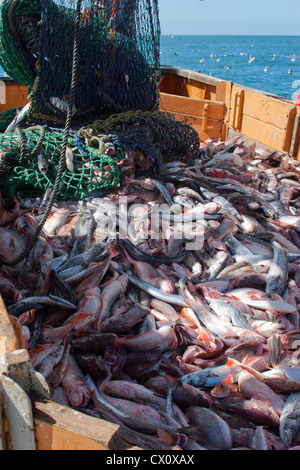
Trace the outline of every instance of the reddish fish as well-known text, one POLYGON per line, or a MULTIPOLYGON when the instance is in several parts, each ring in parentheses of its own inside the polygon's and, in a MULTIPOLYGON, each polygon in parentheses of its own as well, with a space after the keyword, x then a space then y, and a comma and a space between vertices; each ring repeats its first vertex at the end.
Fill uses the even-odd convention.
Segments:
POLYGON ((130 336, 119 339, 120 344, 126 349, 134 351, 139 351, 143 352, 148 351, 154 351, 163 352, 175 349, 178 343, 174 327, 164 326, 155 331, 148 331, 144 333, 140 334, 136 336, 130 336))
POLYGON ((69 357, 68 368, 64 377, 62 381, 62 385, 65 391, 71 406, 78 407, 85 407, 91 399, 91 393, 88 387, 85 382, 83 375, 81 371, 77 365, 75 359, 70 355, 69 357))
POLYGON ((94 327, 96 330, 100 331, 101 323, 110 315, 110 311, 113 305, 120 295, 126 291, 128 284, 128 275, 123 273, 118 279, 114 281, 104 288, 101 298, 101 306, 96 316, 94 327))

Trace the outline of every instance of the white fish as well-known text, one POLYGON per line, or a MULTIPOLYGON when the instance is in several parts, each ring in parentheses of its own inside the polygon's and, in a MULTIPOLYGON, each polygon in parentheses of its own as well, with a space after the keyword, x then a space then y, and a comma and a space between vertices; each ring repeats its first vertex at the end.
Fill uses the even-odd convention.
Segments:
POLYGON ((66 166, 69 172, 73 174, 74 172, 74 157, 73 153, 71 149, 67 147, 66 149, 65 160, 66 166))

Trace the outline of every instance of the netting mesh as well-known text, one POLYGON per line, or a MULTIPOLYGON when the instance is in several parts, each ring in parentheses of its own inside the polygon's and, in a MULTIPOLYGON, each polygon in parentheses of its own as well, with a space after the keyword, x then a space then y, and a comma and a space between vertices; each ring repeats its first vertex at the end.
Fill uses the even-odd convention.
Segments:
MULTIPOLYGON (((1 192, 23 196, 39 193, 55 183, 63 139, 62 128, 66 126, 70 115, 69 105, 75 97, 72 109, 72 133, 68 140, 68 155, 72 158, 73 170, 69 168, 66 161, 60 184, 58 197, 80 199, 100 189, 110 189, 116 187, 122 179, 120 160, 123 155, 138 148, 153 165, 155 171, 160 167, 160 163, 174 159, 192 160, 199 155, 199 136, 193 128, 186 123, 176 121, 172 115, 159 110, 159 91, 160 75, 159 50, 160 34, 158 0, 84 0, 80 3, 76 0, 5 0, 0 6, 0 63, 7 74, 18 82, 29 85, 30 109, 21 126, 11 133, 0 134, 0 174, 1 192), (116 149, 115 155, 110 156, 101 150, 93 147, 94 140, 108 138, 116 149), (74 95, 70 85, 74 69, 73 52, 75 46, 77 53, 77 79, 74 95), (41 161, 46 162, 47 171, 41 167, 41 161), (86 145, 84 152, 81 147, 84 141, 86 145), (26 128, 29 124, 37 127, 26 128), (75 33, 79 27, 79 36, 75 33)), ((15 115, 16 110, 11 110, 0 119, 0 133, 6 129, 7 121, 15 115)))
MULTIPOLYGON (((138 109, 143 110, 153 109, 158 102, 157 88, 159 81, 159 26, 157 0, 103 0, 85 0, 82 5, 81 27, 78 48, 78 68, 74 119, 93 115, 104 116, 112 113, 138 109)), ((41 0, 41 18, 39 60, 37 66, 37 75, 34 87, 32 106, 35 116, 53 116, 56 122, 65 119, 68 108, 68 101, 71 76, 76 2, 72 0, 59 1, 41 0)), ((25 33, 21 37, 28 44, 25 33)))
MULTIPOLYGON (((46 130, 41 126, 35 126, 24 130, 19 129, 14 132, 0 135, 0 147, 2 151, 0 162, 0 181, 1 191, 3 195, 12 197, 16 195, 23 197, 40 196, 45 190, 54 185, 63 137, 63 133, 55 130, 46 130)), ((118 162, 124 157, 123 150, 115 145, 115 152, 113 156, 105 154, 98 149, 84 145, 76 135, 69 137, 65 165, 60 182, 58 199, 82 199, 99 191, 115 187, 120 183, 122 176, 118 168, 118 162)))

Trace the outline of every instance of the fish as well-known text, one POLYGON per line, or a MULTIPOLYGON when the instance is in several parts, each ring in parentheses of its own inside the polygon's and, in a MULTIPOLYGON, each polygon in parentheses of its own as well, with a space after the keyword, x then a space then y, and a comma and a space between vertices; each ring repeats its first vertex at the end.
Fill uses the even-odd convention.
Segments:
POLYGON ((80 369, 72 355, 70 353, 68 360, 68 367, 66 372, 63 378, 61 383, 66 393, 66 395, 70 404, 75 407, 85 407, 91 398, 91 392, 80 369))
POLYGON ((38 372, 41 373, 48 382, 50 384, 53 379, 53 375, 55 378, 54 372, 54 368, 61 360, 63 356, 64 349, 64 345, 59 345, 55 347, 54 347, 52 351, 39 363, 38 368, 38 372))
POLYGON ((29 310, 34 309, 46 307, 53 307, 51 308, 57 307, 69 312, 75 311, 77 308, 77 306, 68 301, 56 296, 50 294, 47 296, 35 296, 23 298, 7 308, 9 315, 19 316, 23 313, 29 310))
POLYGON ((78 240, 78 250, 79 254, 87 251, 91 244, 91 238, 94 231, 96 227, 96 222, 92 213, 88 208, 87 210, 82 213, 79 218, 75 227, 74 236, 75 240, 78 240))
POLYGON ((128 332, 137 324, 141 322, 143 318, 148 314, 148 310, 142 306, 136 306, 132 308, 121 314, 115 314, 101 322, 100 331, 107 333, 124 334, 128 332))
POLYGON ((157 351, 162 352, 175 349, 178 343, 174 328, 169 326, 163 326, 155 331, 150 331, 133 336, 128 336, 124 338, 119 338, 119 343, 126 349, 136 351, 157 351))
POLYGON ((172 294, 166 293, 146 282, 139 279, 130 273, 127 273, 130 282, 137 286, 157 299, 160 300, 168 302, 172 305, 187 306, 187 305, 184 299, 181 295, 176 294, 172 294))
POLYGON ((23 253, 25 249, 26 243, 22 235, 18 231, 8 228, 0 226, 0 254, 4 259, 6 261, 10 262, 16 259, 23 253))
POLYGON ((255 398, 262 401, 268 405, 271 405, 280 417, 284 408, 285 403, 283 399, 276 393, 266 384, 260 381, 247 371, 244 370, 239 373, 238 380, 238 384, 240 392, 244 395, 249 398, 255 398))
POLYGON ((143 261, 148 263, 154 266, 154 267, 158 267, 163 264, 170 265, 175 262, 179 262, 183 260, 187 255, 186 250, 180 251, 182 252, 177 253, 173 256, 156 256, 142 251, 128 240, 124 239, 118 239, 118 245, 125 248, 128 253, 129 253, 131 257, 138 261, 143 261))
POLYGON ((96 316, 94 324, 94 328, 100 331, 102 322, 109 317, 110 311, 112 307, 115 302, 123 292, 127 289, 128 283, 128 275, 124 272, 118 279, 114 281, 104 288, 101 297, 100 306, 99 311, 96 312, 96 316))
POLYGON ((96 406, 102 405, 111 412, 113 416, 117 417, 120 421, 132 429, 146 433, 156 434, 158 429, 162 429, 168 431, 173 431, 179 428, 179 424, 173 426, 168 424, 161 414, 148 405, 136 404, 127 400, 109 398, 101 389, 106 385, 103 381, 100 390, 97 388, 91 376, 86 375, 85 378, 90 390, 96 406))
POLYGON ((65 156, 65 160, 66 166, 69 172, 73 174, 74 174, 75 170, 74 163, 74 156, 72 151, 68 146, 66 149, 65 156))
POLYGON ((228 450, 232 448, 233 440, 230 426, 212 410, 204 407, 190 406, 185 411, 190 423, 195 426, 197 435, 199 435, 203 441, 220 450, 228 450))
POLYGON ((50 214, 45 223, 43 227, 43 230, 46 234, 51 235, 55 233, 55 231, 59 229, 67 219, 70 215, 70 211, 68 209, 62 208, 57 209, 59 210, 53 210, 50 214))
POLYGON ((280 420, 279 433, 281 438, 288 448, 291 447, 299 431, 300 421, 300 393, 299 392, 295 393, 291 393, 288 397, 284 404, 284 406, 280 416, 280 420))
POLYGON ((232 381, 232 375, 236 375, 235 374, 237 367, 229 358, 227 364, 221 366, 210 368, 187 374, 180 378, 180 383, 185 384, 191 385, 195 387, 205 387, 210 388, 214 387, 224 381, 232 381))
POLYGON ((39 154, 38 157, 38 167, 40 172, 44 174, 46 174, 48 170, 48 163, 42 154, 39 154))
POLYGON ((271 242, 273 248, 274 254, 273 258, 272 263, 269 270, 266 283, 266 288, 265 290, 268 295, 272 296, 273 294, 277 294, 281 296, 284 294, 287 285, 288 277, 288 260, 286 252, 284 248, 275 240, 271 242))
POLYGON ((244 302, 251 307, 263 310, 274 310, 284 314, 287 313, 295 313, 296 310, 294 306, 290 304, 279 298, 278 299, 274 299, 265 292, 257 289, 239 288, 241 289, 235 289, 227 291, 227 295, 240 300, 244 302))
MULTIPOLYGON (((162 169, 151 172, 152 159, 146 159, 141 151, 127 151, 117 165, 123 175, 118 186, 78 200, 56 200, 34 246, 26 257, 15 266, 9 262, 23 252, 45 213, 54 188, 49 188, 37 197, 7 199, 0 195, 0 253, 4 259, 0 267, 0 289, 8 314, 18 329, 22 347, 27 348, 33 366, 45 374, 52 394, 50 398, 87 414, 116 423, 122 438, 132 445, 155 449, 187 450, 210 449, 292 449, 297 447, 298 414, 296 397, 300 390, 299 363, 298 359, 300 284, 299 188, 300 174, 298 165, 292 158, 245 144, 240 134, 226 141, 209 141, 201 144, 198 157, 187 162, 163 162, 162 169)), ((117 143, 107 141, 103 151, 113 159, 117 154, 117 143)), ((78 166, 74 149, 70 148, 69 173, 78 166)), ((95 166, 92 177, 94 184, 105 169, 95 166)), ((48 162, 42 145, 38 153, 48 162)), ((83 166, 89 169, 93 163, 86 161, 83 166)))

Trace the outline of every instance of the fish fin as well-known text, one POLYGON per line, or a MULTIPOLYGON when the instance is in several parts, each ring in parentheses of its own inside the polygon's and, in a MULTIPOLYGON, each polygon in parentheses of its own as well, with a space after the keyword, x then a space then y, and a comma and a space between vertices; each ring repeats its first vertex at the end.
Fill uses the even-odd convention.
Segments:
POLYGON ((238 361, 234 359, 230 358, 229 357, 226 365, 228 367, 242 367, 243 365, 238 361))
POLYGON ((109 253, 111 257, 112 258, 113 258, 119 255, 120 253, 116 250, 112 244, 111 244, 109 249, 109 253))
POLYGON ((74 324, 76 324, 82 320, 83 320, 88 317, 91 317, 91 313, 84 313, 82 312, 78 314, 71 323, 74 324))
POLYGON ((225 378, 222 382, 229 384, 233 384, 233 380, 231 375, 229 375, 229 376, 225 378))
POLYGON ((263 380, 264 378, 263 374, 249 366, 245 365, 234 359, 230 358, 228 358, 228 362, 227 362, 226 366, 231 367, 240 367, 242 368, 253 375, 259 380, 263 380))

